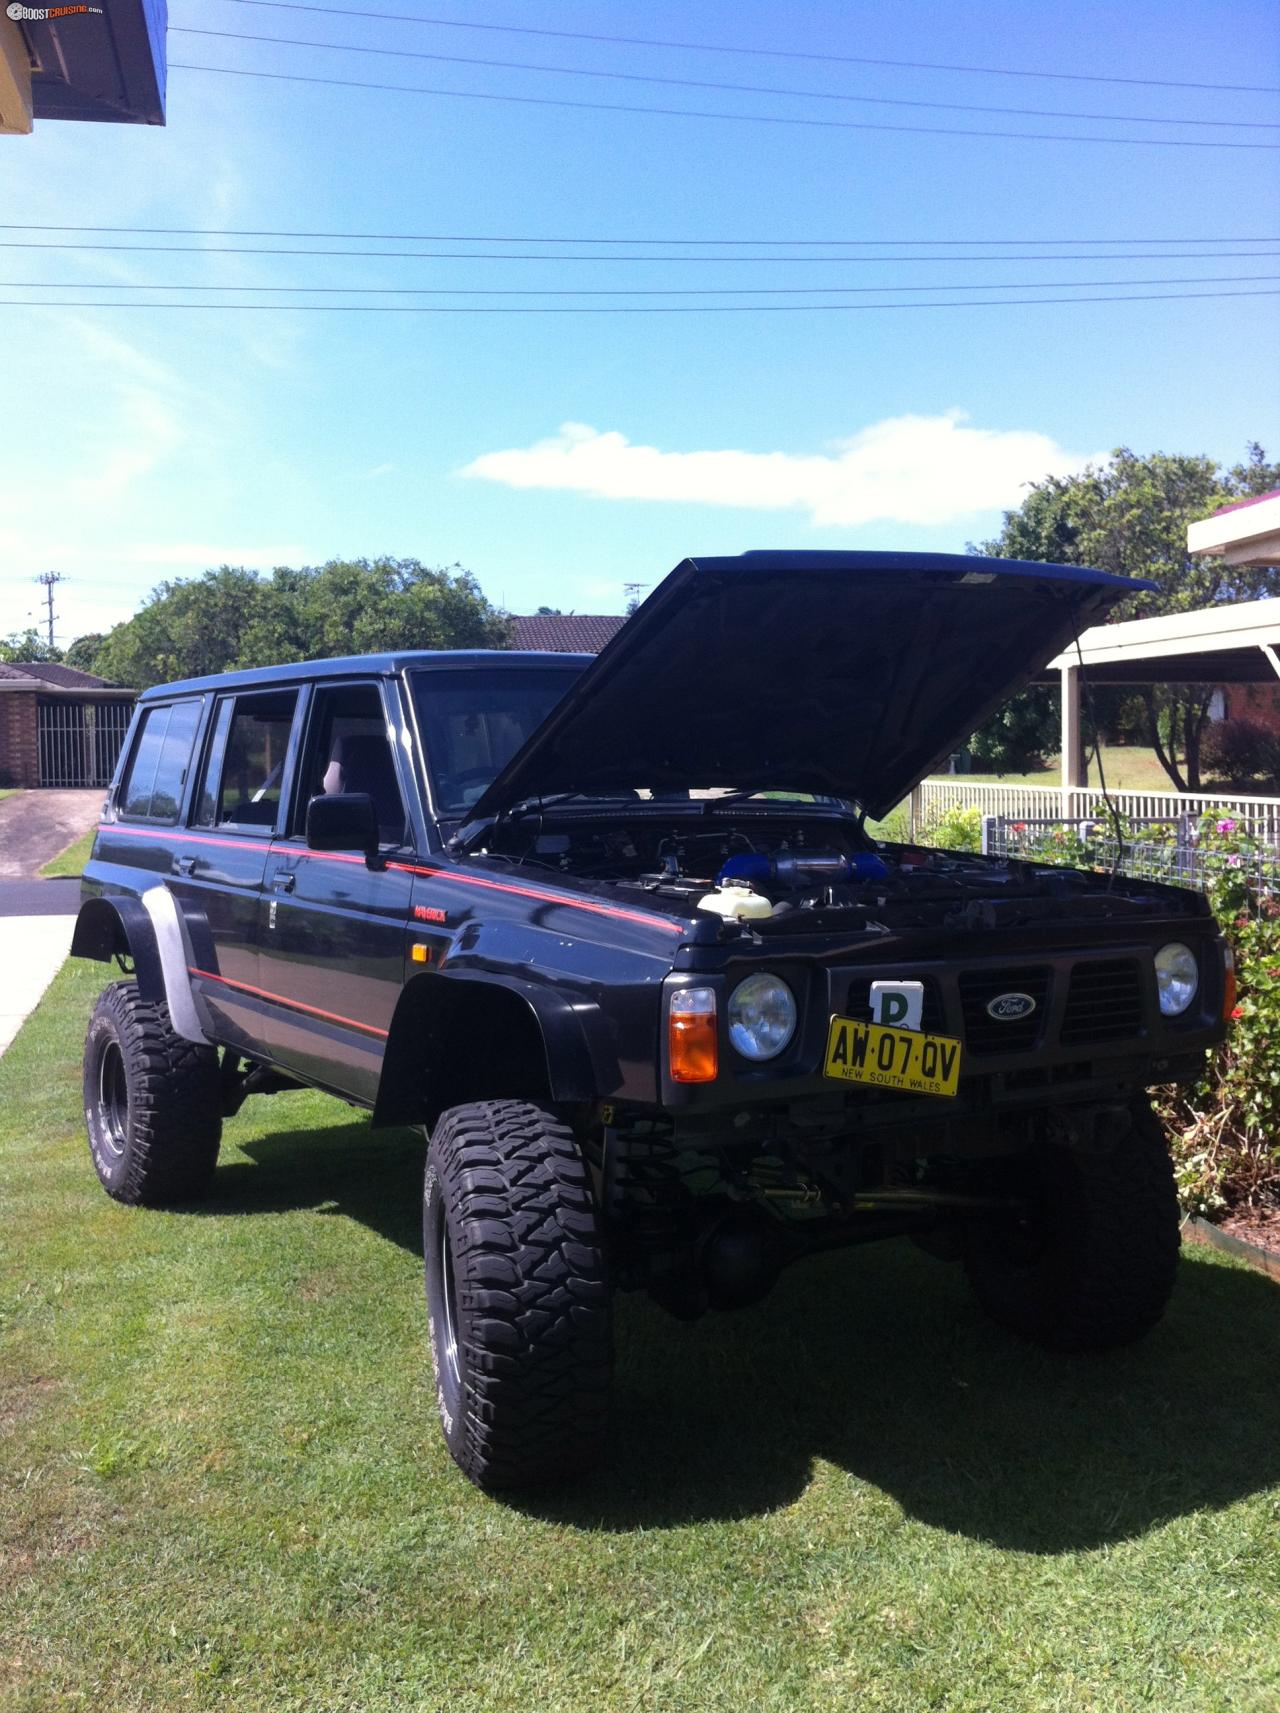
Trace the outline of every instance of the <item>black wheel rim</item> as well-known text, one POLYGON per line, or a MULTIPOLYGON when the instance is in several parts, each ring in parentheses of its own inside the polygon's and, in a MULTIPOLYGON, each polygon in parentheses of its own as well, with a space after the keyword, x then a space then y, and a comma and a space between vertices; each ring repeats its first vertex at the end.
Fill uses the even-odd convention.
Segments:
POLYGON ((129 1109, 128 1085, 123 1056, 117 1043, 113 1039, 105 1044, 99 1063, 98 1100, 103 1139, 110 1150, 117 1158, 123 1155, 128 1140, 129 1109))
POLYGON ((441 1361, 455 1387, 461 1387, 455 1281, 451 1248, 447 1223, 442 1210, 439 1225, 440 1296, 439 1301, 441 1361))

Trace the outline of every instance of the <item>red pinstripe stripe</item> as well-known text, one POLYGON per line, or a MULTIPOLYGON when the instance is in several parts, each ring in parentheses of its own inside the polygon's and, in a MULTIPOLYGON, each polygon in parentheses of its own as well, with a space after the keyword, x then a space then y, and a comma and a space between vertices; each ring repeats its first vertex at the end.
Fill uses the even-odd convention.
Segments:
POLYGON ((575 898, 543 890, 451 870, 396 863, 387 865, 420 876, 524 896, 549 903, 634 922, 644 926, 663 929, 678 935, 683 932, 683 925, 656 915, 629 910, 621 907, 575 898))
POLYGON ((385 1039, 389 1032, 374 1025, 315 1007, 290 997, 281 995, 246 983, 233 980, 195 966, 188 966, 189 973, 255 996, 264 998, 291 1008, 368 1032, 385 1039))
MULTIPOLYGON (((430 867, 392 861, 386 867, 416 876, 517 895, 560 906, 614 918, 681 935, 685 925, 660 916, 594 901, 576 898, 537 888, 437 867, 430 867)), ((182 828, 169 832, 111 824, 108 830, 130 836, 163 839, 172 843, 195 843, 244 849, 241 839, 191 834, 182 828)), ((289 854, 314 860, 364 864, 364 858, 354 855, 297 850, 289 854)))

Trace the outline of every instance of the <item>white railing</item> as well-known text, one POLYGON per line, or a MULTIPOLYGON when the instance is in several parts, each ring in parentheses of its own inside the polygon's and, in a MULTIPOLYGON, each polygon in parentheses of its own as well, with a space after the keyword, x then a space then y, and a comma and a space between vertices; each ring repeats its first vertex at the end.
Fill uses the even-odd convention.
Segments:
MULTIPOLYGON (((978 807, 983 817, 1082 820, 1107 816, 1106 803, 1100 790, 1093 788, 970 782, 962 775, 924 781, 915 788, 909 801, 910 837, 923 838, 949 810, 978 807)), ((1143 821, 1175 820, 1184 815, 1198 816, 1208 809, 1222 809, 1258 839, 1280 846, 1280 798, 1247 795, 1226 790, 1196 793, 1112 790, 1109 795, 1124 818, 1143 821)))

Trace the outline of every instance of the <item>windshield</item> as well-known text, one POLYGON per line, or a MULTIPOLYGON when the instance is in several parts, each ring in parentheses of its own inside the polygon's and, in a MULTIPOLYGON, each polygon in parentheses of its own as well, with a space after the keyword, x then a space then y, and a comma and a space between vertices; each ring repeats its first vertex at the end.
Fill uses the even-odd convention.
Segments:
POLYGON ((543 667, 485 667, 423 671, 410 675, 437 809, 441 819, 460 819, 476 803, 495 777, 562 698, 583 669, 580 663, 543 667))

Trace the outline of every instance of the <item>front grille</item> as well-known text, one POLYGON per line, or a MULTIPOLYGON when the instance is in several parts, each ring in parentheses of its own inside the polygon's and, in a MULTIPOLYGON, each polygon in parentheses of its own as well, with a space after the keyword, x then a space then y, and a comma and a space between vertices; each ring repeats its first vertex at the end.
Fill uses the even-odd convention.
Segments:
MULTIPOLYGON (((925 1033, 945 1033, 943 1007, 937 982, 931 977, 915 977, 902 979, 923 979, 923 997, 921 1027, 925 1033)), ((845 1015, 863 1021, 872 1021, 870 995, 872 976, 855 976, 851 982, 846 1000, 845 1015)))
POLYGON ((1051 972, 1045 967, 1014 967, 1010 968, 962 972, 959 978, 966 1049, 976 1055, 992 1055, 1031 1050, 1039 1043, 1045 1026, 1051 972), (1034 1001, 1034 1007, 1026 1016, 1013 1018, 993 1018, 987 1010, 989 1002, 1007 993, 1026 994, 1034 1001))
POLYGON ((1099 1043, 1140 1035, 1143 1021, 1142 971, 1138 962, 1132 959, 1097 961, 1078 964, 1072 972, 1061 1036, 1064 1044, 1099 1043))

